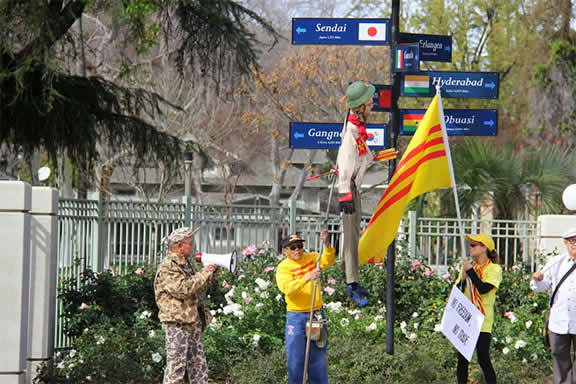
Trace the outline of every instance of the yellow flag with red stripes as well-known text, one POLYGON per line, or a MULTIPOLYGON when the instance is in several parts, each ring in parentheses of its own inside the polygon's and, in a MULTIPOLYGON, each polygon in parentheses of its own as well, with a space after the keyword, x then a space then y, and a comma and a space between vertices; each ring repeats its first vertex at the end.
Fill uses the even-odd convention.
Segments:
POLYGON ((409 201, 422 194, 437 189, 451 187, 451 180, 449 164, 449 149, 442 120, 443 114, 441 101, 437 93, 428 108, 398 165, 383 196, 377 206, 359 242, 359 264, 364 264, 370 262, 382 262, 385 258, 388 247, 396 236, 405 208, 409 201))

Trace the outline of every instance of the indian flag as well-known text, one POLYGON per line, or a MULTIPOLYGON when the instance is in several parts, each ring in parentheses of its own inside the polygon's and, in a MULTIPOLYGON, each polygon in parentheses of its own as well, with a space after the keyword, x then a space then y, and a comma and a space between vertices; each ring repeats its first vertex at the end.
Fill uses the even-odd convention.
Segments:
POLYGON ((415 132, 424 116, 424 115, 425 110, 420 113, 404 113, 403 116, 403 130, 406 132, 415 132))
POLYGON ((404 78, 404 93, 411 93, 422 94, 424 95, 429 94, 430 88, 429 76, 425 75, 406 75, 404 78))

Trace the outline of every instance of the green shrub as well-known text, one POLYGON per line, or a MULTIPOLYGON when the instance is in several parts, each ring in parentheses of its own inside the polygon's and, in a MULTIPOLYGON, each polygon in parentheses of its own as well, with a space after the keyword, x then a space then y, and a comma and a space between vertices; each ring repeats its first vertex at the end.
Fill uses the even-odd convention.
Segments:
MULTIPOLYGON (((458 270, 451 268, 441 276, 423 263, 399 257, 395 271, 395 301, 394 355, 386 354, 386 265, 370 265, 361 267, 361 284, 371 292, 370 306, 360 309, 352 306, 346 295, 346 286, 342 269, 336 266, 324 272, 322 279, 324 306, 329 324, 328 370, 331 383, 442 383, 455 381, 456 351, 439 331, 442 314, 458 270)), ((164 335, 158 320, 153 291, 154 267, 131 268, 124 276, 109 271, 97 275, 87 270, 80 281, 66 281, 63 296, 66 333, 75 338, 70 350, 57 352, 54 372, 44 371, 35 382, 40 383, 160 383, 165 362, 164 335)), ((284 348, 285 302, 275 283, 276 253, 273 249, 250 247, 245 263, 240 264, 236 276, 222 271, 217 282, 207 290, 207 302, 215 318, 204 333, 204 345, 211 379, 219 383, 286 383, 287 375, 284 348)), ((515 384, 544 382, 551 374, 550 355, 541 342, 542 315, 547 306, 547 295, 533 293, 529 288, 530 273, 515 265, 504 277, 497 296, 492 347, 492 360, 500 382, 515 384)), ((471 382, 482 383, 482 373, 474 357, 470 370, 471 382)))

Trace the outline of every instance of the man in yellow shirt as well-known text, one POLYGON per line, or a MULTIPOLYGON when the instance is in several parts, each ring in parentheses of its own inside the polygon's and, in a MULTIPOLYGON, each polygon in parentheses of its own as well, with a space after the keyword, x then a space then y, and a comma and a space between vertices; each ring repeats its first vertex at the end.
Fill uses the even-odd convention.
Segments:
MULTIPOLYGON (((314 281, 320 277, 322 270, 334 264, 335 258, 335 250, 331 245, 328 239, 328 233, 327 229, 322 229, 320 237, 324 243, 324 249, 321 259, 320 268, 317 269, 318 253, 314 252, 304 253, 303 244, 304 240, 297 234, 289 235, 281 241, 282 253, 287 257, 278 266, 276 275, 277 285, 284 294, 287 305, 287 313, 285 333, 288 368, 288 384, 302 384, 305 361, 306 339, 305 327, 311 309, 314 281)), ((320 384, 327 384, 328 380, 326 361, 326 344, 319 346, 315 343, 310 343, 308 373, 309 383, 320 384)), ((326 319, 322 310, 322 303, 321 285, 319 282, 316 286, 316 296, 314 308, 315 316, 326 319)))
MULTIPOLYGON (((456 283, 471 300, 476 307, 483 313, 485 317, 476 346, 478 361, 483 371, 487 384, 496 384, 496 375, 490 359, 490 352, 491 332, 494 319, 494 306, 496 298, 496 292, 502 280, 502 270, 498 262, 498 258, 493 239, 488 234, 480 234, 472 236, 465 236, 469 246, 469 254, 474 260, 473 264, 463 258, 462 269, 456 283), (470 279, 470 293, 466 283, 467 279, 470 279)), ((457 380, 458 384, 468 383, 468 360, 458 352, 457 380)))

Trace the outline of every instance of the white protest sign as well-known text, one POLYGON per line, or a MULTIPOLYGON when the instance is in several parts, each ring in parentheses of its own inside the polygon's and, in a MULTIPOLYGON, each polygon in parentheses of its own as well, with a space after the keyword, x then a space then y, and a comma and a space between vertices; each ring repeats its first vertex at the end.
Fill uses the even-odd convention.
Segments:
POLYGON ((458 288, 454 286, 451 293, 443 315, 441 327, 442 332, 460 353, 469 361, 471 360, 479 335, 485 317, 458 288))

